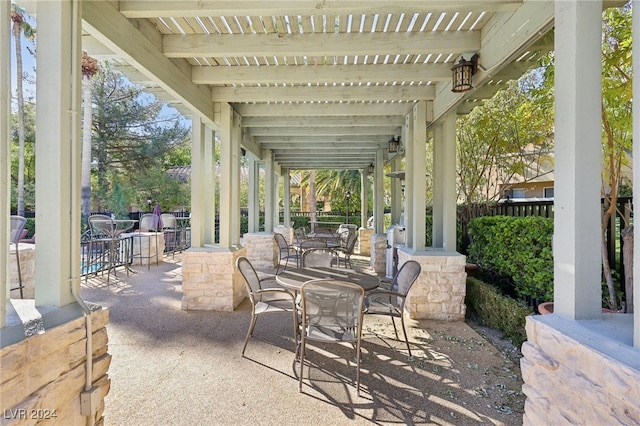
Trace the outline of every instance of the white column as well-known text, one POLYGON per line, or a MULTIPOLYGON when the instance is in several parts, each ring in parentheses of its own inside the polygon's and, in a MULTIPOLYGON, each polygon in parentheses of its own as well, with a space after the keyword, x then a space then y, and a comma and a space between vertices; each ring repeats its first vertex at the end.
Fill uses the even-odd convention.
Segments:
POLYGON ((284 222, 285 227, 291 227, 291 189, 290 182, 291 180, 290 171, 287 167, 287 169, 282 169, 283 183, 283 200, 284 222))
POLYGON ((231 198, 230 200, 231 204, 230 229, 231 233, 231 246, 239 247, 240 237, 240 175, 241 141, 241 117, 236 113, 232 111, 231 146, 231 198))
MULTIPOLYGON (((0 276, 0 329, 6 325, 6 303, 9 298, 9 290, 10 286, 9 269, 10 197, 10 126, 9 122, 10 110, 10 45, 11 39, 9 30, 0 31, 0 265, 2 265, 0 276)), ((0 3, 0 22, 5 22, 8 27, 11 17, 11 2, 5 1, 0 3)))
POLYGON ((251 155, 249 162, 249 171, 248 194, 248 232, 254 233, 259 231, 259 170, 260 163, 251 154, 247 153, 247 155, 251 155))
POLYGON ((199 178, 203 180, 202 184, 204 192, 202 202, 204 205, 204 218, 203 222, 204 228, 204 245, 215 245, 215 231, 216 183, 215 139, 215 135, 213 130, 203 125, 202 130, 204 133, 204 143, 203 160, 204 169, 199 178))
POLYGON ((368 168, 361 170, 361 208, 360 206, 361 214, 361 227, 366 228, 368 217, 368 204, 369 182, 368 178, 369 174, 368 168))
POLYGON ((220 130, 219 134, 220 148, 220 197, 219 220, 219 244, 221 248, 230 248, 232 244, 233 233, 231 228, 233 223, 232 215, 239 213, 233 211, 232 195, 234 186, 232 183, 232 176, 233 150, 231 132, 233 121, 231 105, 222 102, 220 114, 220 130))
POLYGON ((384 233, 384 192, 383 183, 384 153, 383 149, 378 149, 376 155, 374 181, 374 195, 373 199, 374 221, 374 230, 375 234, 380 234, 384 233))
POLYGON ((575 319, 592 319, 601 317, 601 259, 600 255, 601 239, 600 221, 601 215, 600 195, 601 181, 601 25, 602 1, 579 2, 567 1, 555 1, 555 59, 555 178, 554 281, 554 312, 575 319))
POLYGON ((444 138, 444 130, 442 122, 437 122, 433 128, 433 168, 432 166, 433 180, 432 233, 432 248, 444 248, 444 212, 442 207, 444 202, 444 147, 445 143, 444 138))
POLYGON ((70 291, 70 280, 79 294, 80 274, 80 155, 81 150, 80 131, 81 79, 80 75, 81 45, 80 37, 81 25, 80 14, 73 18, 72 2, 38 1, 38 17, 47 17, 38 21, 38 40, 37 61, 40 65, 36 85, 37 100, 36 113, 36 157, 41 160, 36 162, 36 226, 38 230, 38 249, 36 253, 35 294, 37 306, 51 305, 60 306, 72 303, 74 299, 70 291))
MULTIPOLYGON (((401 215, 404 209, 406 211, 405 207, 403 204, 403 198, 402 193, 404 189, 401 184, 401 180, 398 178, 390 178, 391 208, 391 224, 395 224, 400 222, 401 215)), ((396 171, 401 170, 401 156, 396 155, 391 162, 391 171, 396 171)), ((407 142, 407 137, 403 138, 405 145, 407 142)))
POLYGON ((443 231, 443 247, 445 251, 455 252, 457 248, 456 243, 457 200, 456 179, 456 112, 449 112, 446 116, 443 123, 444 143, 443 150, 442 185, 443 195, 442 209, 443 231))
MULTIPOLYGON (((634 314, 634 347, 640 347, 640 237, 634 237, 634 244, 633 269, 634 284, 633 288, 634 314)), ((640 77, 638 84, 633 83, 633 152, 640 153, 640 77)), ((640 155, 633 156, 633 186, 640 189, 640 155)), ((640 13, 633 13, 633 38, 640 41, 640 13)), ((634 43, 633 50, 633 69, 637 70, 640 69, 640 46, 634 43)), ((633 0, 633 7, 635 11, 640 10, 640 0, 633 0)))
POLYGON ((414 229, 413 222, 413 210, 415 201, 412 196, 413 192, 413 179, 411 172, 414 167, 414 147, 415 135, 413 130, 415 126, 413 111, 405 115, 404 133, 405 155, 405 171, 404 186, 402 187, 399 178, 393 184, 393 188, 397 189, 398 196, 403 203, 402 212, 393 213, 392 220, 397 214, 397 219, 391 223, 396 223, 400 221, 400 216, 403 211, 404 214, 404 224, 406 228, 405 237, 405 246, 409 248, 414 247, 414 236, 410 230, 414 229), (404 195, 404 201, 402 201, 402 195, 404 195))
POLYGON ((204 180, 205 168, 205 158, 204 135, 203 136, 204 127, 199 116, 193 114, 192 119, 191 160, 191 205, 190 209, 191 213, 191 247, 203 247, 205 239, 205 184, 204 180))
POLYGON ((425 247, 426 193, 426 181, 425 177, 426 169, 426 143, 427 139, 426 130, 426 120, 427 106, 426 101, 420 101, 414 106, 413 110, 411 150, 412 161, 407 163, 407 175, 405 187, 405 192, 406 198, 411 198, 411 210, 410 219, 405 215, 407 229, 406 234, 408 241, 406 246, 414 251, 423 251, 425 247))
POLYGON ((272 154, 270 150, 264 150, 262 157, 265 162, 265 232, 273 232, 274 228, 274 205, 273 201, 274 197, 274 180, 276 179, 274 169, 272 154))

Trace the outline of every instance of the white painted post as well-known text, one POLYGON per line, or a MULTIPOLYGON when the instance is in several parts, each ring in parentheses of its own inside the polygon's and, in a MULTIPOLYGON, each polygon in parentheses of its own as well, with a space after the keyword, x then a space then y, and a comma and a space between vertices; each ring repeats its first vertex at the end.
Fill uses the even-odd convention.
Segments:
MULTIPOLYGON (((633 269, 634 284, 633 288, 634 314, 634 324, 633 341, 636 348, 640 348, 640 237, 634 237, 634 244, 633 269)), ((634 77, 633 92, 633 152, 640 153, 640 77, 637 85, 634 77)), ((640 188, 640 155, 635 155, 632 160, 633 164, 633 184, 635 188, 640 188)), ((640 41, 640 13, 633 13, 633 38, 640 41)), ((640 70, 640 45, 634 43, 633 48, 633 69, 640 70)), ((640 0, 634 0, 632 5, 634 11, 640 11, 640 0)), ((640 193, 635 195, 640 197, 640 193)))
MULTIPOLYGON (((10 113, 10 43, 11 39, 9 30, 0 31, 0 265, 2 265, 0 276, 0 329, 6 325, 6 305, 10 293, 9 262, 10 204, 10 146, 11 142, 9 121, 10 113)), ((0 2, 0 22, 9 23, 11 18, 11 1, 0 2)))
POLYGON ((601 171, 601 49, 602 1, 555 1, 555 8, 555 162, 556 181, 555 185, 554 274, 554 312, 573 319, 594 319, 601 317, 601 232, 600 228, 601 208, 600 203, 601 171))
POLYGON ((445 251, 456 252, 457 195, 456 186, 456 111, 448 113, 445 117, 443 125, 443 135, 442 158, 443 162, 442 169, 442 204, 440 207, 442 210, 442 217, 443 247, 445 251))

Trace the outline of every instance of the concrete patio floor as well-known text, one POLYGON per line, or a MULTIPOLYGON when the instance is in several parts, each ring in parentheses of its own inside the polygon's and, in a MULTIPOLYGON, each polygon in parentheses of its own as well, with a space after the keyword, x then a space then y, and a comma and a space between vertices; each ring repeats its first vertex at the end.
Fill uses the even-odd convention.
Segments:
POLYGON ((233 312, 181 311, 181 279, 180 254, 167 258, 158 266, 140 267, 129 277, 122 271, 108 283, 99 277, 83 283, 82 298, 110 309, 110 322, 108 326, 111 388, 105 400, 105 425, 269 425, 308 424, 327 425, 350 424, 427 424, 450 425, 485 424, 521 425, 524 400, 521 391, 522 382, 519 368, 464 322, 408 321, 413 358, 408 358, 404 344, 395 340, 390 320, 384 317, 365 316, 360 398, 355 394, 354 349, 336 345, 309 348, 308 359, 313 365, 304 369, 303 393, 297 392, 299 364, 294 362, 294 347, 291 316, 269 315, 259 319, 244 358, 240 355, 250 318, 250 307, 247 299, 233 312))

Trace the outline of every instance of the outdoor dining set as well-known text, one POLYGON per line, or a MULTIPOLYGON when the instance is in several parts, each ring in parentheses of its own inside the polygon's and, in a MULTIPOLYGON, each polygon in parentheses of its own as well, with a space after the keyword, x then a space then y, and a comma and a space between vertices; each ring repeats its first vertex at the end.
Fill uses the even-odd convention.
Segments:
POLYGON ((88 217, 88 228, 81 236, 82 257, 81 266, 83 275, 87 278, 91 275, 104 275, 105 271, 108 283, 111 272, 115 275, 117 267, 123 267, 128 275, 131 270, 130 265, 137 263, 142 265, 146 262, 148 270, 153 259, 158 265, 160 256, 182 251, 189 246, 189 227, 188 218, 179 218, 169 213, 159 214, 150 213, 141 215, 139 220, 127 219, 116 219, 109 215, 95 214, 88 217))
POLYGON ((334 238, 306 238, 300 233, 290 245, 280 233, 273 234, 279 253, 276 275, 259 275, 246 257, 239 257, 236 264, 244 279, 251 304, 252 316, 242 351, 244 355, 259 316, 268 313, 284 313, 291 316, 293 323, 293 338, 296 344, 294 360, 299 363, 298 388, 302 391, 304 362, 308 343, 323 346, 327 343, 347 343, 354 346, 356 354, 356 391, 360 396, 360 375, 362 324, 365 314, 385 315, 392 318, 396 339, 398 335, 394 318, 400 318, 405 343, 410 357, 411 351, 404 321, 404 306, 408 292, 420 274, 422 268, 418 262, 409 260, 400 267, 390 283, 382 283, 377 276, 352 269, 350 258, 358 235, 346 227, 334 238))

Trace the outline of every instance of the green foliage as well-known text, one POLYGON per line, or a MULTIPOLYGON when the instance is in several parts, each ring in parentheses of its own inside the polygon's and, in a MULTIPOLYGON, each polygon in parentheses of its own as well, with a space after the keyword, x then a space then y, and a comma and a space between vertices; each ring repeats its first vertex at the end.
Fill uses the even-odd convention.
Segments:
POLYGON ((31 238, 35 233, 35 218, 27 218, 27 221, 25 225, 25 229, 26 229, 29 231, 27 235, 27 238, 31 238))
POLYGON ((292 219, 292 226, 295 230, 301 227, 307 228, 305 229, 310 230, 310 217, 306 216, 292 216, 291 221, 292 219))
POLYGON ((502 331, 506 338, 510 339, 513 344, 519 347, 527 340, 525 328, 526 316, 533 314, 533 309, 524 305, 524 304, 509 297, 502 295, 496 288, 477 279, 469 277, 467 281, 465 302, 467 307, 467 316, 477 320, 482 324, 495 329, 502 331))
POLYGON ((486 270, 490 270, 502 276, 510 277, 516 286, 515 291, 518 296, 527 296, 544 300, 553 300, 553 262, 552 249, 553 219, 538 217, 520 217, 495 216, 476 218, 469 223, 469 234, 472 242, 468 250, 468 262, 476 263, 486 270))

